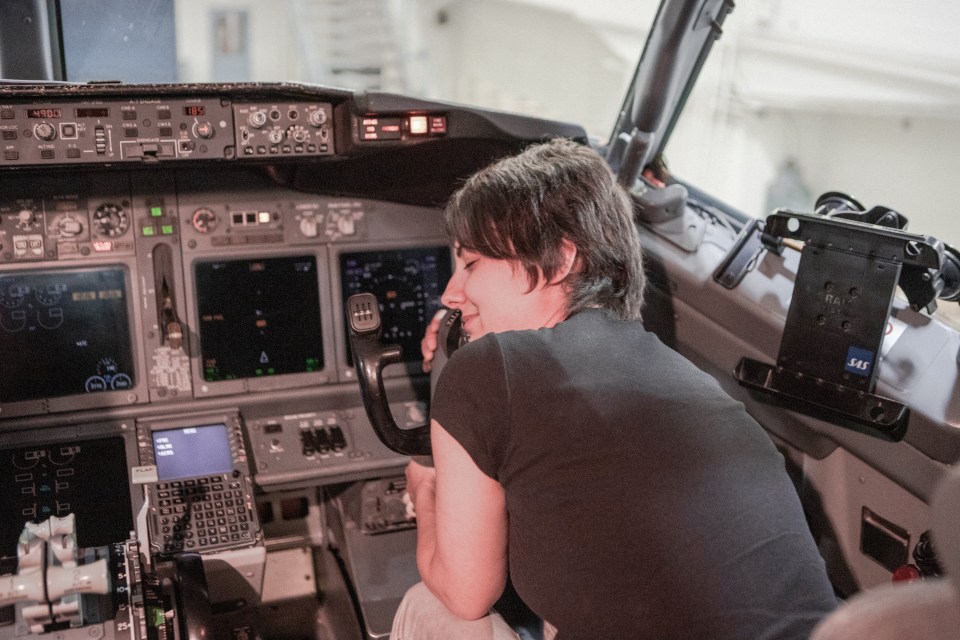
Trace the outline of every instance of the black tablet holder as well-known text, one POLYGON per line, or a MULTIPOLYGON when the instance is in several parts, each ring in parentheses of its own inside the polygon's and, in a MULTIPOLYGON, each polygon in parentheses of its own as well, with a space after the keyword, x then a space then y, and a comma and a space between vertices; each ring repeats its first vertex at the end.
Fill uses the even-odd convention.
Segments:
POLYGON ((899 441, 905 435, 909 417, 908 405, 874 394, 882 343, 896 288, 899 283, 913 308, 926 308, 936 297, 935 285, 943 257, 943 246, 937 239, 846 219, 778 210, 767 218, 763 235, 776 241, 802 243, 801 258, 776 364, 772 365, 743 357, 734 372, 739 384, 768 394, 787 407, 888 440, 899 441))

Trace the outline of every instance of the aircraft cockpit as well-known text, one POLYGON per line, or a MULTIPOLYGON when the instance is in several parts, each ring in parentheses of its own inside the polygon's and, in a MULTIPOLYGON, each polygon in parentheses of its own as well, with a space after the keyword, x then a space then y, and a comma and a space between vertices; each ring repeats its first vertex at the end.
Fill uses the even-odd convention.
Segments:
MULTIPOLYGON (((151 87, 135 98, 114 87, 74 87, 66 97, 56 88, 5 96, 3 111, 7 139, 2 211, 3 358, 6 363, 0 405, 4 420, 21 428, 1 436, 10 498, 3 519, 4 556, 14 564, 29 544, 20 531, 24 522, 48 523, 57 533, 30 539, 48 549, 51 537, 70 537, 76 554, 121 545, 111 569, 132 575, 133 547, 160 564, 188 551, 217 557, 206 576, 213 604, 260 603, 267 575, 267 542, 273 537, 328 542, 329 506, 338 503, 344 546, 384 532, 413 532, 402 502, 402 477, 381 479, 402 469, 404 458, 378 442, 361 407, 343 309, 350 294, 376 293, 384 302, 385 338, 402 346, 402 361, 386 372, 392 410, 401 425, 424 426, 428 397, 415 375, 422 329, 438 309, 440 292, 452 273, 451 252, 439 226, 438 207, 458 177, 545 131, 585 139, 580 128, 392 97, 361 100, 343 92, 259 85, 168 91, 151 87), (315 487, 360 482, 356 492, 322 501, 315 487), (409 181, 417 187, 394 201, 384 197, 409 181), (59 519, 72 518, 69 534, 59 519)), ((387 560, 360 548, 357 572, 387 560)), ((83 618, 85 593, 73 613, 54 616, 46 624, 83 618)), ((279 555, 299 565, 305 562, 300 548, 279 555)))
MULTIPOLYGON (((386 638, 403 592, 416 582, 416 519, 404 499, 408 455, 385 444, 381 417, 402 431, 429 425, 431 380, 421 367, 420 342, 455 266, 441 216, 448 197, 477 169, 534 143, 561 136, 598 149, 632 197, 649 278, 644 324, 746 405, 783 455, 839 598, 899 580, 942 577, 956 552, 934 526, 933 497, 960 456, 959 325, 960 239, 950 222, 924 220, 925 208, 941 207, 928 176, 912 188, 869 176, 881 125, 903 124, 887 141, 896 151, 956 136, 956 69, 942 65, 919 79, 928 113, 890 93, 904 74, 872 65, 837 37, 833 64, 810 53, 803 13, 776 2, 612 2, 595 17, 577 3, 364 2, 356 11, 322 0, 280 3, 270 17, 252 3, 112 3, 131 30, 93 72, 70 54, 94 49, 98 15, 117 32, 106 8, 65 0, 16 0, 0 9, 0 493, 0 640, 28 638, 386 638), (380 337, 396 353, 379 374, 381 413, 371 411, 360 355, 351 339, 348 301, 359 293, 375 295, 380 337), (491 29, 527 22, 549 33, 529 36, 539 70, 507 64, 505 40, 482 45, 491 29), (306 75, 265 77, 255 54, 265 25, 289 30, 289 65, 306 75), (768 70, 777 58, 831 81, 873 71, 859 95, 806 86, 768 70), (564 71, 579 75, 537 102, 522 87, 564 71), (576 50, 553 52, 565 64, 546 68, 551 29, 576 50), (358 27, 347 36, 330 37, 319 24, 343 25, 348 16, 358 27), (388 44, 373 37, 373 18, 393 26, 388 44), (478 75, 483 64, 496 69, 504 94, 478 75), (920 225, 906 226, 913 212, 885 199, 899 196, 918 212, 920 225), (460 91, 449 95, 421 91, 433 73, 438 87, 460 91), (765 178, 768 189, 748 191, 746 174, 765 178), (871 120, 857 122, 870 97, 879 105, 871 120), (120 76, 126 54, 142 75, 120 76), (360 61, 344 62, 334 46, 350 48, 360 61), (918 111, 908 124, 894 108, 918 111)), ((941 172, 956 160, 931 151, 941 172)))

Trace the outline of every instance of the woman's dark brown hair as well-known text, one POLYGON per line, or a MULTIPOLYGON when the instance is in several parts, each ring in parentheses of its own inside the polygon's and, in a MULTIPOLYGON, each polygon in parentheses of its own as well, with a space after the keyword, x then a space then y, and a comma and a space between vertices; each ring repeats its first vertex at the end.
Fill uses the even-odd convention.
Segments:
POLYGON ((557 139, 529 147, 520 154, 500 160, 474 174, 450 199, 445 212, 446 229, 452 240, 466 249, 489 257, 514 261, 526 270, 532 289, 542 277, 549 281, 563 268, 562 240, 568 240, 578 249, 575 267, 564 282, 569 292, 568 312, 573 313, 586 307, 602 307, 623 319, 640 319, 645 279, 642 263, 642 251, 629 197, 618 183, 603 158, 590 148, 566 139, 557 139))

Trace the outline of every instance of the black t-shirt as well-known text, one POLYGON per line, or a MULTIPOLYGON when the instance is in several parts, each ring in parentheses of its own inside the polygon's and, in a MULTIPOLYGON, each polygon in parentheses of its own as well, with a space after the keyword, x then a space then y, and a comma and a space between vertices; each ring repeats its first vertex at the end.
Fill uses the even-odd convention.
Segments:
POLYGON ((431 415, 466 449, 481 470, 504 486, 509 518, 509 571, 516 589, 533 610, 557 627, 563 640, 607 638, 694 638, 699 639, 806 638, 819 620, 835 606, 835 598, 781 457, 761 427, 711 378, 643 329, 641 323, 617 321, 599 309, 578 313, 551 329, 491 334, 458 350, 447 364, 439 380, 431 415))

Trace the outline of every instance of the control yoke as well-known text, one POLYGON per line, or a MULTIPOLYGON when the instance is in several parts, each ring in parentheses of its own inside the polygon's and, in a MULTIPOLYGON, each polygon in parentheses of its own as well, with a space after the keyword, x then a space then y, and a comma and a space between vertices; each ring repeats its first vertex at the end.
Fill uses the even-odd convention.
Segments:
MULTIPOLYGON (((349 337, 365 410, 376 434, 389 449, 405 455, 426 456, 431 455, 430 430, 429 425, 402 430, 397 424, 392 414, 386 396, 381 372, 386 365, 402 362, 400 347, 394 344, 382 344, 381 339, 382 326, 377 298, 372 293, 359 293, 347 299, 346 310, 349 337)), ((461 339, 459 312, 454 311, 447 313, 441 325, 437 353, 434 359, 431 394, 440 369, 448 356, 459 346, 461 339)))
POLYGON ((431 455, 431 447, 429 425, 401 430, 393 417, 386 396, 382 376, 383 368, 390 364, 400 363, 402 359, 400 346, 393 344, 382 344, 380 340, 382 327, 377 298, 371 292, 352 295, 347 302, 347 319, 349 336, 362 397, 365 409, 376 434, 387 447, 396 452, 407 455, 431 455))

